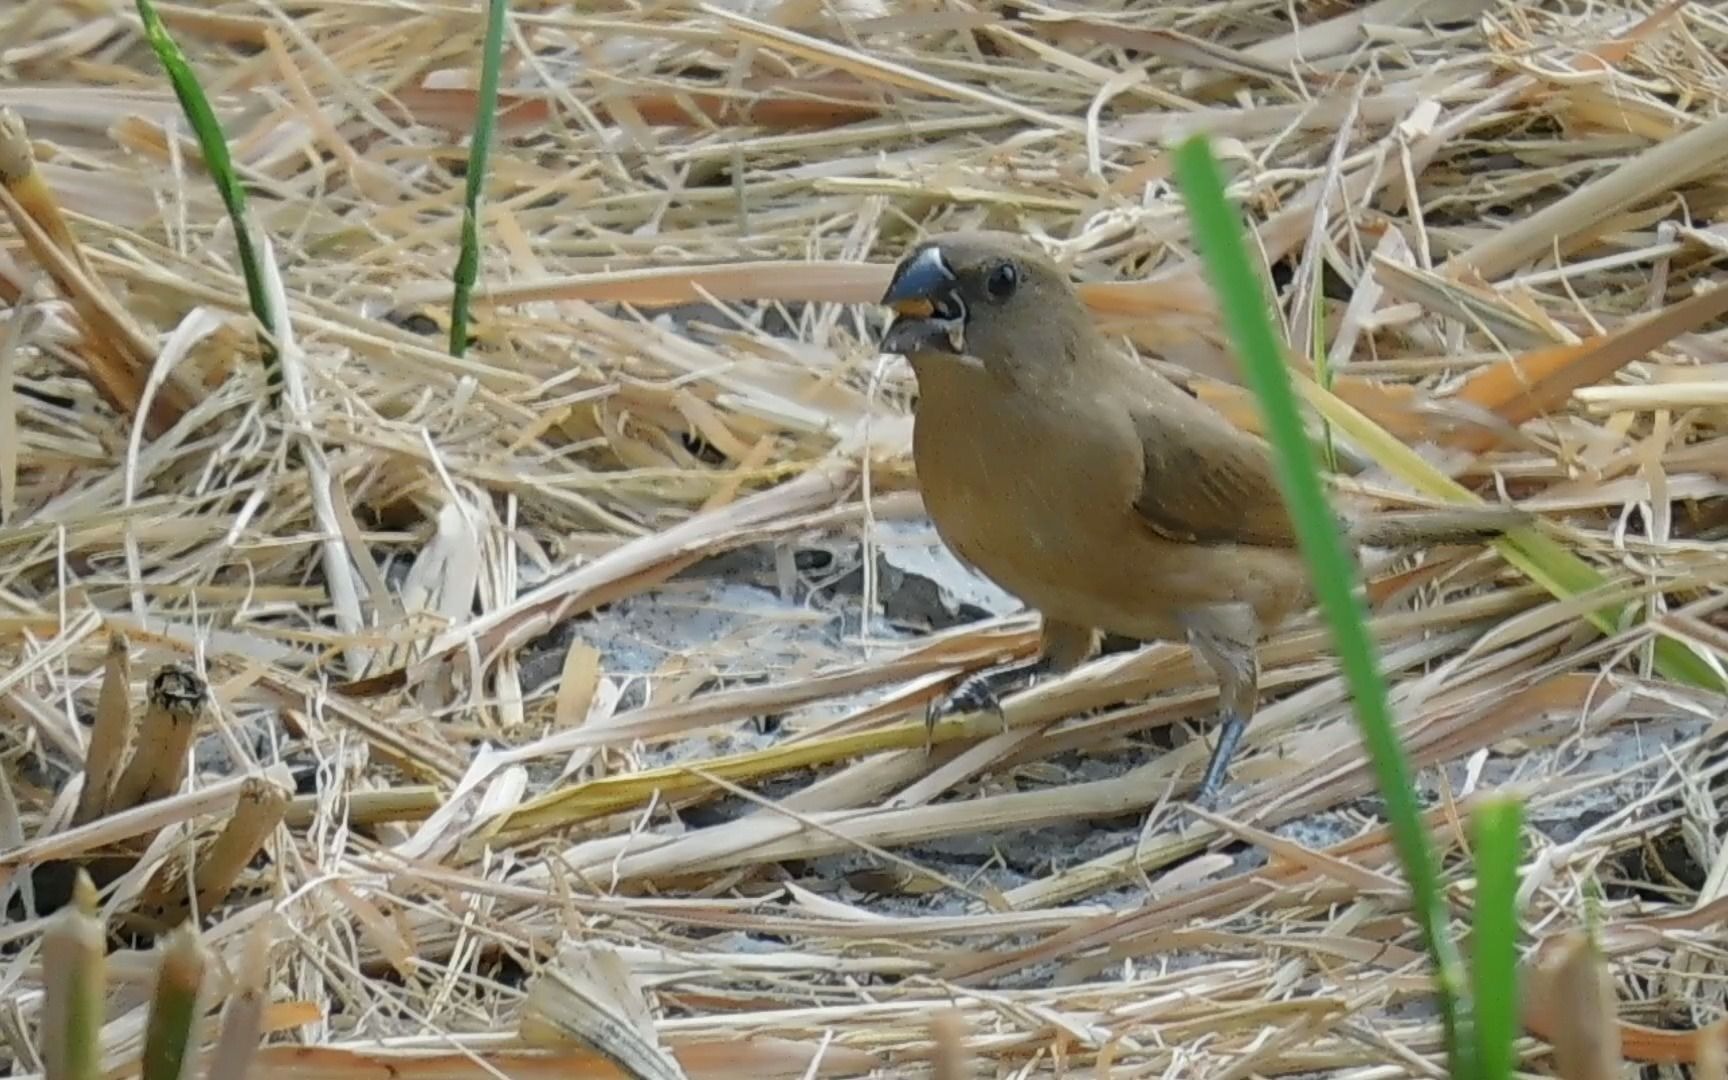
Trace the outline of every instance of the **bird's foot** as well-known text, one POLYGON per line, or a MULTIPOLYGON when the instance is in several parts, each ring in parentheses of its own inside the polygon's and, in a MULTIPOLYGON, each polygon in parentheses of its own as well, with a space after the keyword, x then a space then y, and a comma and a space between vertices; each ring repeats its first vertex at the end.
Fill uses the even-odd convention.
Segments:
POLYGON ((1019 689, 1034 682, 1047 668, 1049 661, 1046 656, 1029 662, 1011 663, 970 677, 949 693, 932 701, 926 712, 926 733, 931 736, 937 722, 950 715, 987 712, 994 713, 1001 723, 1004 734, 1010 729, 999 697, 1011 688, 1019 689))
POLYGON ((1210 813, 1216 813, 1219 804, 1221 788, 1206 789, 1202 788, 1196 790, 1190 801, 1195 806, 1210 813))
POLYGON ((1232 785, 1225 781, 1221 781, 1210 788, 1203 786, 1196 791, 1189 801, 1195 806, 1207 812, 1216 814, 1231 801, 1230 797, 1232 785))
POLYGON ((1002 722, 1006 730, 1006 718, 997 693, 995 673, 986 673, 969 678, 947 694, 932 700, 926 711, 926 729, 933 729, 940 720, 950 715, 987 712, 995 714, 1002 722))

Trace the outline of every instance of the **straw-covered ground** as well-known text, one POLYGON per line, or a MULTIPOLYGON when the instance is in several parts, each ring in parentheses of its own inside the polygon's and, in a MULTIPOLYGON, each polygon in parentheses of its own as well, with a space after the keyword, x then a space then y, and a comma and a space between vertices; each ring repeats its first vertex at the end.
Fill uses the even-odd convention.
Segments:
POLYGON ((0 6, 0 94, 30 142, 8 141, 0 252, 0 876, 8 892, 0 1047, 14 1075, 38 1073, 46 917, 80 863, 97 879, 116 939, 104 1050, 122 1072, 137 1063, 154 928, 178 920, 190 880, 217 993, 265 992, 270 1076, 608 1076, 613 1066, 552 1032, 583 1032, 645 1076, 837 1075, 1392 1076, 1441 1074, 1427 967, 1326 634, 1308 614, 1266 644, 1261 709, 1217 815, 1188 811, 1217 695, 1184 646, 1118 647, 1082 669, 924 737, 923 705, 964 673, 1029 651, 1037 621, 950 561, 921 514, 910 459, 911 373, 872 347, 888 267, 924 231, 990 225, 1046 242, 1111 331, 1246 427, 1256 428, 1169 176, 1174 139, 1210 131, 1268 266, 1298 374, 1329 386, 1341 490, 1380 506, 1439 505, 1444 481, 1530 508, 1567 561, 1540 566, 1477 546, 1369 566, 1375 630, 1465 938, 1472 897, 1465 821, 1485 790, 1525 796, 1526 1065, 1550 1070, 1552 1038, 1614 1030, 1631 1060, 1690 1062, 1725 1002, 1719 922, 1728 885, 1712 746, 1724 703, 1728 362, 1728 12, 1713 2, 1454 0, 1041 4, 923 0, 512 3, 471 346, 459 360, 445 346, 485 14, 473 0, 224 0, 159 6, 223 122, 288 322, 269 386, 228 217, 130 2, 16 0, 0 6), (1543 966, 1593 920, 1609 960, 1620 1026, 1608 1029, 1579 978, 1543 966))

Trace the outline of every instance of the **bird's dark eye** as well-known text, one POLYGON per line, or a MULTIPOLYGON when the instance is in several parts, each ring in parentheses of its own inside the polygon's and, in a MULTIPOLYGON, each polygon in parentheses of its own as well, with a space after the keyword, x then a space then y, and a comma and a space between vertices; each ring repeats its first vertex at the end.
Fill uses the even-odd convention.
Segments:
POLYGON ((986 290, 993 299, 1000 301, 1006 299, 1014 293, 1020 284, 1021 276, 1017 267, 1011 263, 1002 263, 993 268, 986 279, 986 290))

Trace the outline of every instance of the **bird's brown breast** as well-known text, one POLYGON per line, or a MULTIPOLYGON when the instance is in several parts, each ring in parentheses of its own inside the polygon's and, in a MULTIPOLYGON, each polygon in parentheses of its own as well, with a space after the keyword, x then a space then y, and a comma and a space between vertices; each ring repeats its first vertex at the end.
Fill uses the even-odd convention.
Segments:
POLYGON ((1107 381, 1077 380, 1030 388, 1013 386, 983 367, 935 359, 919 366, 920 394, 914 432, 915 462, 926 506, 942 538, 961 558, 1032 607, 1060 620, 1144 639, 1179 637, 1182 612, 1220 602, 1247 601, 1265 619, 1278 622, 1300 597, 1306 581, 1295 551, 1232 544, 1202 545, 1173 542, 1155 533, 1133 507, 1141 486, 1139 441, 1123 398, 1107 381))

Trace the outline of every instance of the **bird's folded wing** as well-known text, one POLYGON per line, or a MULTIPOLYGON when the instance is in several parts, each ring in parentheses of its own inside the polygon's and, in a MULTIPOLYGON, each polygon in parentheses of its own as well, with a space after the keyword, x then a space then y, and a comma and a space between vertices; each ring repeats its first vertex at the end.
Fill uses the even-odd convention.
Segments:
POLYGON ((1143 387, 1148 392, 1131 407, 1142 450, 1143 476, 1135 510, 1153 531, 1171 541, 1190 543, 1231 543, 1287 547, 1296 545, 1296 535, 1277 484, 1269 451, 1264 445, 1173 385, 1143 387))

